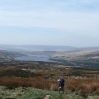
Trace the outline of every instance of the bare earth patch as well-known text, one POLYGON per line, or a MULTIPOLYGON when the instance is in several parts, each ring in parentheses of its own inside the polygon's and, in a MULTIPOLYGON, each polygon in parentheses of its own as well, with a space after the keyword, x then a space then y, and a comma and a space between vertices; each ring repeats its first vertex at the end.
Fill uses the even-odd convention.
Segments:
POLYGON ((46 95, 43 99, 49 99, 50 95, 46 95))

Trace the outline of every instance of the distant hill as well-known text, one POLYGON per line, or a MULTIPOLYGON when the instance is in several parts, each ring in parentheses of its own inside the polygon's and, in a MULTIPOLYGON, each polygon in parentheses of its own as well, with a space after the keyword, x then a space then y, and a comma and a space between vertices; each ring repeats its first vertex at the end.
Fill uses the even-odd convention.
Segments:
POLYGON ((41 45, 15 45, 17 46, 13 45, 0 45, 0 49, 2 50, 15 51, 71 51, 79 49, 78 48, 69 46, 55 46, 41 45))
POLYGON ((99 47, 82 47, 84 48, 79 48, 82 50, 99 50, 99 47))
POLYGON ((0 50, 0 62, 9 61, 7 62, 11 61, 16 57, 17 57, 24 55, 16 52, 7 51, 3 50, 0 50))
POLYGON ((57 46, 43 45, 0 45, 0 50, 4 50, 13 51, 19 52, 20 51, 75 51, 78 50, 76 51, 81 50, 99 50, 99 47, 86 47, 80 48, 69 46, 57 46))

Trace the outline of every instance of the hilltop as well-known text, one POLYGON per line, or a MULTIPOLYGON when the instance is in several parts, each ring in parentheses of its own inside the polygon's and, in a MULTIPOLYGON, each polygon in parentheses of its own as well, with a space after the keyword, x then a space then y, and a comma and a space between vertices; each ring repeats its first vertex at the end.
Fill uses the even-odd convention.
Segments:
POLYGON ((67 62, 73 66, 87 67, 85 68, 89 67, 87 68, 91 67, 92 68, 99 68, 99 50, 76 50, 78 51, 74 51, 62 52, 56 53, 51 56, 51 60, 60 61, 64 63, 66 63, 67 62))
POLYGON ((14 60, 15 57, 18 57, 23 55, 23 54, 15 52, 3 50, 0 50, 0 62, 6 62, 4 61, 8 62, 7 61, 9 62, 13 60, 14 60))

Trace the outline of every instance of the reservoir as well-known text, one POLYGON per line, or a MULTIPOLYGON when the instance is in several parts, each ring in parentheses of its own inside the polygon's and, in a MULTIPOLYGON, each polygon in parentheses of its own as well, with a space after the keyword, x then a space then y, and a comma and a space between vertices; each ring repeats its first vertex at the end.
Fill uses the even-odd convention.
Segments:
POLYGON ((49 60, 49 56, 45 55, 36 55, 32 56, 24 56, 16 57, 15 60, 20 61, 38 61, 51 62, 57 62, 55 61, 49 60))

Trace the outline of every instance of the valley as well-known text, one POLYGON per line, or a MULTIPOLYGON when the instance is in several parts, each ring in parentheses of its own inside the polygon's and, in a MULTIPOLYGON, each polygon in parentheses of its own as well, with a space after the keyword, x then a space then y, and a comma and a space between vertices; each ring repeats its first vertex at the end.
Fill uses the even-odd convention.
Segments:
MULTIPOLYGON (((99 50, 86 50, 66 51, 21 51, 16 52, 12 51, 0 50, 0 88, 2 94, 4 94, 0 96, 1 99, 5 99, 11 97, 13 98, 11 99, 24 99, 22 98, 27 99, 24 97, 32 97, 28 99, 32 99, 33 96, 32 91, 35 90, 36 87, 36 94, 41 94, 41 92, 44 98, 45 94, 46 96, 46 92, 51 95, 52 99, 57 99, 59 98, 57 97, 62 97, 62 99, 65 99, 64 97, 68 97, 66 99, 69 99, 68 96, 69 95, 77 97, 81 97, 80 98, 81 99, 90 99, 98 99, 94 97, 97 97, 98 97, 99 93, 99 61, 98 63, 99 57, 99 50), (60 96, 57 91, 58 89, 58 81, 56 81, 60 78, 64 78, 65 80, 65 93, 67 93, 60 96), (23 56, 28 58, 32 57, 37 58, 36 60, 32 59, 33 60, 23 60, 25 59, 19 60, 15 60, 15 58, 19 57, 23 57, 23 56), (13 94, 14 91, 16 94, 17 95, 7 95, 7 93, 9 94, 8 89, 13 94), (51 61, 43 61, 44 57, 45 58, 51 61), (20 96, 18 96, 18 89, 20 92, 20 96), (26 89, 25 91, 21 92, 24 88, 26 89), (55 97, 54 93, 55 95, 56 93, 56 98, 55 97), (40 92, 38 91, 39 89, 40 91, 40 92), (40 59, 42 60, 37 60, 40 59), (26 93, 28 94, 23 94, 26 93)), ((37 99, 38 99, 38 97, 34 98, 37 99)), ((75 98, 75 99, 79 99, 79 98, 75 98)), ((34 95, 35 97, 35 92, 34 95)), ((42 96, 38 96, 41 97, 42 97, 42 96)))

